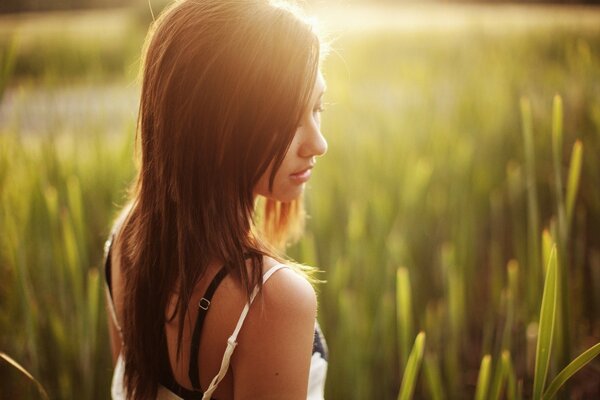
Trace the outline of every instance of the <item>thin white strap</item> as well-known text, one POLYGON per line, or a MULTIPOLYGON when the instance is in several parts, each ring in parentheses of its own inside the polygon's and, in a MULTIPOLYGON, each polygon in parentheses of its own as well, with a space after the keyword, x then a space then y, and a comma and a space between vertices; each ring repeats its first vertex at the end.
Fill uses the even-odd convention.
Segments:
MULTIPOLYGON (((233 333, 230 338, 236 341, 237 337, 245 319, 249 311, 249 309, 256 295, 258 294, 259 288, 257 285, 254 289, 250 299, 250 302, 246 304, 241 314, 237 324, 233 333)), ((263 285, 272 275, 274 273, 279 269, 289 267, 283 264, 278 264, 267 271, 263 275, 263 285)))
MULTIPOLYGON (((108 281, 106 279, 102 279, 104 280, 105 293, 107 298, 109 311, 114 324, 118 332, 121 339, 121 344, 123 344, 123 338, 122 329, 118 321, 115 307, 112 295, 111 290, 108 285, 108 281)), ((104 257, 103 255, 104 264, 106 264, 107 260, 111 262, 111 269, 110 273, 112 277, 114 273, 112 266, 112 261, 107 258, 110 256, 109 251, 113 241, 113 234, 112 231, 110 237, 105 241, 104 250, 104 257)), ((113 226, 113 230, 115 229, 113 226)))
POLYGON ((107 285, 105 285, 105 292, 107 299, 109 311, 110 314, 114 324, 122 340, 122 330, 117 318, 116 312, 113 300, 109 289, 107 285))
MULTIPOLYGON (((235 329, 231 336, 227 339, 227 345, 218 374, 213 379, 208 388, 203 395, 203 400, 210 400, 211 397, 217 386, 224 377, 229 367, 231 355, 237 345, 237 337, 245 319, 249 311, 250 306, 258 293, 259 289, 258 284, 254 289, 249 302, 247 302, 241 314, 235 329)), ((263 275, 262 281, 264 285, 267 280, 278 270, 284 268, 289 268, 289 266, 282 264, 278 264, 267 271, 263 275)))

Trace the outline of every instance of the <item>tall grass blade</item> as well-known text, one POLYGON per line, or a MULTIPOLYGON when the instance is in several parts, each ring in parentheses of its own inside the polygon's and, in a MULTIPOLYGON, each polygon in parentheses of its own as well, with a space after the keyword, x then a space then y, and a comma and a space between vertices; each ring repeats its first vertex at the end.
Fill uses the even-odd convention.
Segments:
POLYGON ((556 94, 553 100, 552 125, 552 144, 553 162, 554 176, 556 188, 557 210, 560 236, 563 241, 566 237, 565 214, 565 207, 563 191, 563 185, 561 169, 562 169, 563 126, 563 113, 562 98, 556 94))
POLYGON ((503 387, 506 380, 507 374, 507 365, 504 359, 508 353, 506 350, 502 354, 502 358, 500 359, 496 368, 490 389, 489 395, 486 399, 495 400, 500 399, 500 395, 503 387))
POLYGON ((553 336, 554 335, 558 293, 558 282, 556 278, 557 272, 557 262, 556 245, 554 245, 550 253, 545 282, 540 313, 540 320, 538 330, 538 336, 536 350, 536 359, 534 373, 534 377, 533 398, 537 400, 541 399, 547 376, 550 360, 553 336))
POLYGON ((410 347, 410 339, 412 336, 412 314, 411 291, 409 272, 407 268, 402 267, 397 269, 396 276, 396 298, 397 324, 399 336, 399 345, 400 365, 405 365, 407 361, 410 347))
MULTIPOLYGON (((557 231, 556 236, 560 258, 558 260, 557 276, 559 287, 560 298, 557 313, 557 326, 562 327, 556 331, 555 343, 556 345, 555 349, 556 359, 560 365, 564 365, 568 362, 571 345, 570 340, 571 335, 569 322, 570 298, 567 291, 569 277, 566 273, 565 269, 568 240, 568 224, 566 218, 566 207, 564 199, 562 169, 563 135, 563 111, 562 100, 559 95, 555 95, 553 102, 552 125, 552 140, 553 162, 557 216, 557 231)), ((547 265, 546 261, 542 265, 547 265)))
POLYGON ((502 352, 500 361, 495 373, 488 398, 490 400, 496 400, 501 398, 502 390, 506 384, 507 388, 504 398, 511 400, 515 399, 516 395, 516 384, 515 373, 511 361, 510 353, 506 350, 502 352))
POLYGON ((398 397, 398 400, 407 400, 412 399, 417 378, 419 372, 423 357, 426 337, 425 332, 420 332, 416 338, 405 369, 398 397))
POLYGON ((600 343, 597 344, 589 348, 569 364, 554 378, 544 393, 543 398, 545 400, 549 400, 553 398, 564 383, 572 376, 597 356, 600 354, 600 343))
POLYGON ((544 268, 544 276, 546 275, 552 248, 554 246, 555 242, 550 233, 548 229, 544 229, 542 236, 542 257, 544 268))
POLYGON ((567 185, 567 191, 566 208, 568 225, 572 220, 573 210, 580 179, 582 160, 583 145, 579 139, 574 144, 571 157, 567 185))
POLYGON ((519 290, 518 291, 519 281, 519 264, 517 260, 511 259, 507 265, 508 283, 509 291, 511 294, 514 302, 518 298, 519 290))
POLYGON ((560 167, 562 159, 563 130, 563 108, 562 99, 560 95, 556 94, 553 99, 552 126, 552 141, 553 157, 555 161, 555 167, 560 167))
POLYGON ((3 352, 0 352, 0 358, 4 360, 16 369, 23 374, 35 384, 40 394, 44 399, 48 400, 49 396, 41 383, 30 373, 22 366, 19 363, 3 352))
POLYGON ((479 372, 476 389, 475 398, 477 400, 485 400, 487 397, 491 372, 491 363, 492 359, 490 354, 486 354, 482 359, 479 372))

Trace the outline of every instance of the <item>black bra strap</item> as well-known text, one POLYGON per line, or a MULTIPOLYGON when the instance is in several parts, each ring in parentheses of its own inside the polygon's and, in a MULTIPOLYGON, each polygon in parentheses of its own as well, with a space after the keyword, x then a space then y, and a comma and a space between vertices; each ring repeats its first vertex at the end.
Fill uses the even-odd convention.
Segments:
POLYGON ((112 246, 114 239, 114 233, 111 233, 109 238, 105 245, 106 246, 105 253, 106 253, 104 263, 104 268, 105 278, 109 291, 110 296, 112 302, 112 287, 111 266, 112 268, 111 261, 112 246))
POLYGON ((209 308, 212 297, 218 286, 226 275, 228 270, 224 266, 215 276, 208 287, 204 295, 198 305, 199 309, 191 341, 189 361, 189 376, 193 389, 200 389, 199 374, 199 353, 200 337, 205 317, 209 308))

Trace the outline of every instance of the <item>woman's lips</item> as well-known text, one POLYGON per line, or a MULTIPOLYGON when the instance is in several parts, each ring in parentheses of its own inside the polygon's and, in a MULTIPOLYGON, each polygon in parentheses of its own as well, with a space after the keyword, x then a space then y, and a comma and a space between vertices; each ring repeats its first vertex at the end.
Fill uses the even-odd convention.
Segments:
POLYGON ((312 166, 299 171, 292 174, 290 174, 290 178, 295 181, 299 183, 303 183, 309 180, 311 173, 312 166))

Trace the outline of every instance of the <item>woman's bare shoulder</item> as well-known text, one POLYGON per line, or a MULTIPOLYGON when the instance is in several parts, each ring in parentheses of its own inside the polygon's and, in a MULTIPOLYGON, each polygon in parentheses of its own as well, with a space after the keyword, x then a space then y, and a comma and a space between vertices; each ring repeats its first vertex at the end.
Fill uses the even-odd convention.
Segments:
MULTIPOLYGON (((309 281, 302 275, 291 268, 280 268, 266 281, 251 307, 238 338, 238 345, 232 359, 233 372, 235 376, 235 392, 241 398, 263 398, 268 395, 283 399, 306 398, 306 393, 317 306, 316 293, 309 281)), ((281 264, 271 260, 265 260, 265 272, 281 264)))
POLYGON ((302 313, 312 314, 317 305, 317 300, 315 291, 312 285, 305 276, 295 270, 292 266, 281 263, 265 255, 263 272, 266 273, 272 268, 276 268, 280 265, 284 265, 287 268, 281 268, 273 273, 265 283, 257 299, 262 298, 263 302, 271 307, 274 311, 302 313))

